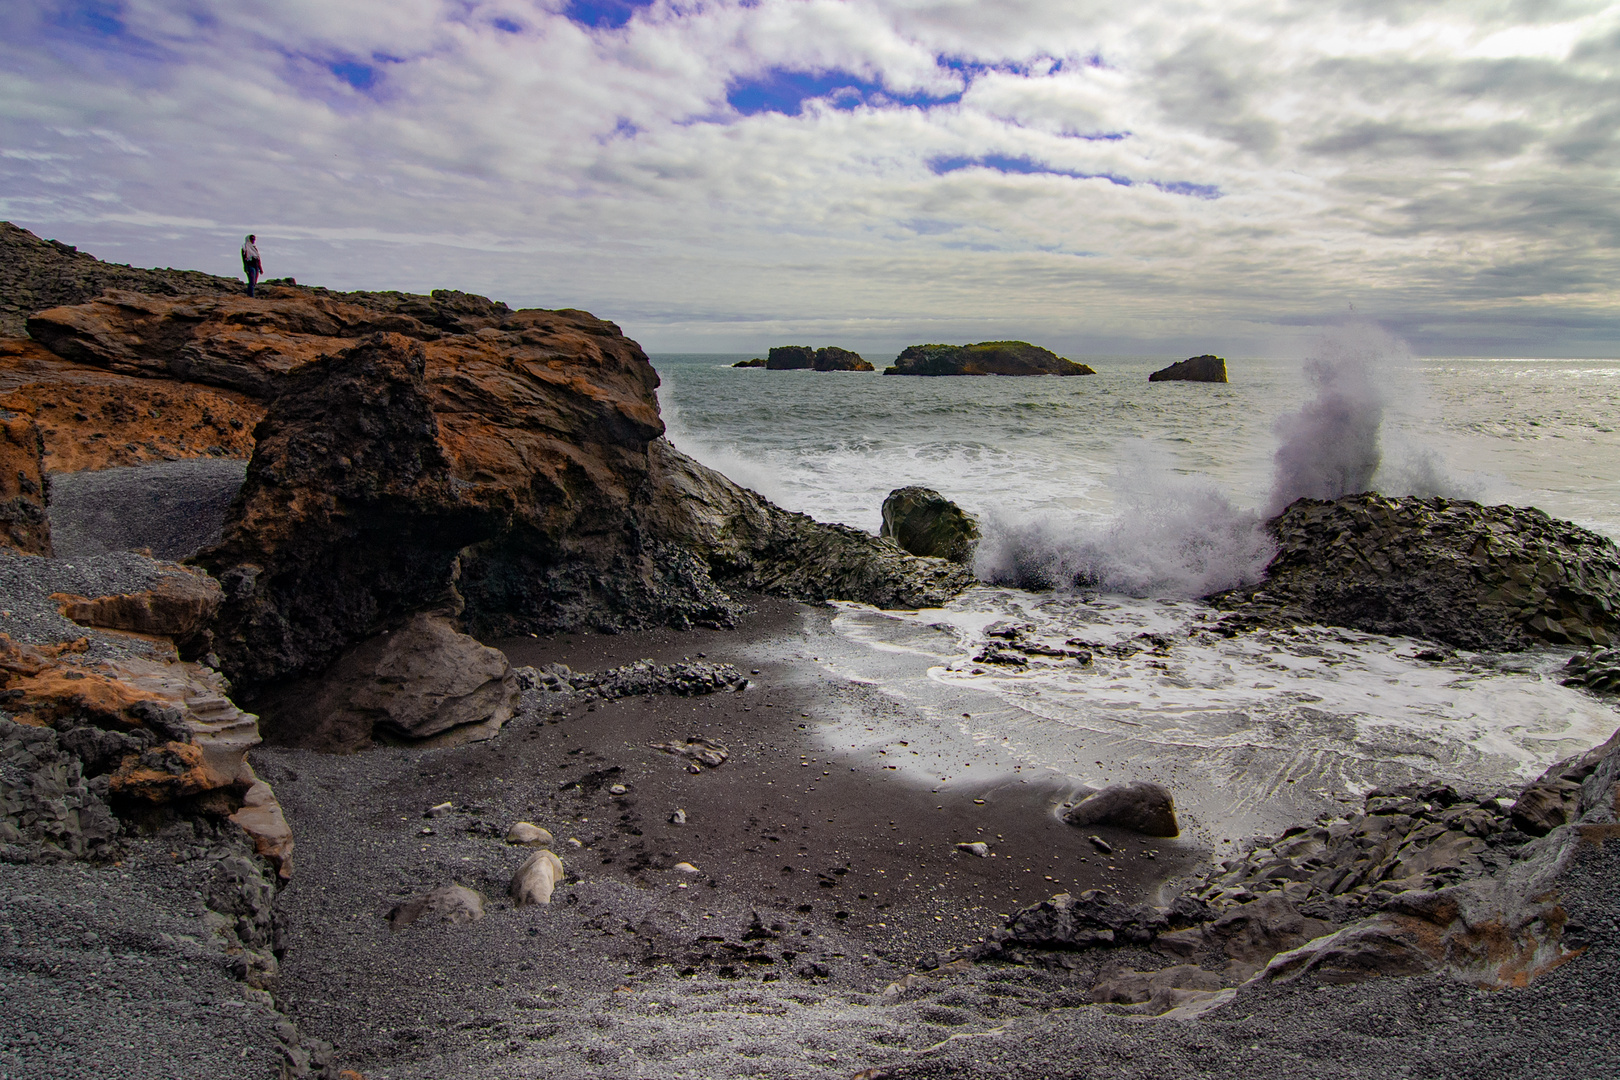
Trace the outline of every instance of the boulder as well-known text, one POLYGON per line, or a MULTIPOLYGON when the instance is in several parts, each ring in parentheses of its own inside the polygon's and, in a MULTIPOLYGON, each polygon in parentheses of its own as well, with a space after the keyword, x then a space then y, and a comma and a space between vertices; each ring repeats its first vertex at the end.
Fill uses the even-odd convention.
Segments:
POLYGON ((1593 649, 1571 657, 1566 663, 1561 681, 1567 686, 1578 686, 1596 693, 1620 694, 1620 648, 1593 649))
POLYGON ((1163 1009, 1150 1010, 1158 1013, 1186 1002, 1187 997, 1165 993, 1176 990, 1208 993, 1222 989, 1223 984, 1220 976, 1193 965, 1179 965, 1152 972, 1106 969, 1093 985, 1090 995, 1093 1002, 1128 1004, 1152 1002, 1165 1005, 1163 1009))
POLYGON ((483 895, 474 890, 452 882, 414 897, 394 907, 387 916, 393 930, 398 930, 422 920, 455 924, 464 924, 481 920, 485 915, 483 895))
POLYGON ((1061 358, 1049 350, 1020 341, 995 341, 960 346, 937 344, 911 346, 902 351, 893 365, 884 371, 885 375, 945 376, 950 375, 1085 375, 1096 374, 1090 366, 1061 358))
POLYGON ((516 869, 509 886, 509 895, 517 907, 539 904, 549 904, 556 885, 562 882, 564 873, 560 859, 550 850, 542 849, 534 852, 516 869))
POLYGON ((869 372, 875 370, 872 364, 853 351, 831 346, 816 350, 813 363, 814 371, 850 371, 869 372))
POLYGON ((1520 650, 1538 643, 1608 647, 1620 633, 1620 549, 1606 537, 1536 510, 1439 498, 1389 497, 1368 493, 1327 501, 1301 498, 1268 524, 1279 548, 1260 583, 1208 597, 1211 603, 1232 613, 1225 622, 1232 632, 1258 626, 1323 623, 1383 634, 1414 636, 1474 650, 1520 650))
POLYGON ((1151 836, 1172 837, 1179 835, 1173 797, 1169 790, 1155 783, 1143 781, 1133 781, 1125 783, 1112 784, 1086 797, 1065 813, 1064 820, 1073 826, 1109 825, 1151 836))
POLYGON ((493 737, 514 712, 521 690, 504 654, 457 631, 447 617, 419 613, 398 630, 379 635, 348 650, 320 674, 260 688, 250 700, 262 716, 266 736, 277 743, 334 752, 351 752, 381 741, 422 746, 460 745, 493 737))
POLYGON ((816 355, 815 350, 805 346, 780 346, 769 349, 765 366, 770 370, 797 370, 814 368, 816 355))
POLYGON ((970 564, 980 535, 976 520, 932 489, 912 486, 893 490, 883 501, 881 536, 894 540, 900 547, 914 555, 941 558, 960 564, 970 564))
POLYGON ((50 555, 52 550, 50 522, 46 510, 48 484, 44 463, 44 445, 39 428, 31 418, 0 408, 0 545, 28 554, 50 555))
POLYGON ((1228 383, 1228 378, 1225 360, 1217 356, 1207 354, 1174 363, 1149 375, 1149 382, 1176 381, 1187 381, 1217 383, 1228 383))

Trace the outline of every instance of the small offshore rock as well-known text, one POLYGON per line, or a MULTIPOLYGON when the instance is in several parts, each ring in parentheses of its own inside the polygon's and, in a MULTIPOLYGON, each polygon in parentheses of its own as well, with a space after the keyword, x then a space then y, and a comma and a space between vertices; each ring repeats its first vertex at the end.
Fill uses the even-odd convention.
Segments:
POLYGON ((561 859, 548 849, 541 849, 534 852, 518 867, 509 885, 509 894, 517 907, 549 904, 556 885, 563 880, 564 874, 561 859))
POLYGON ((1228 383, 1226 361, 1218 356, 1206 354, 1174 363, 1167 367, 1154 372, 1149 377, 1149 382, 1174 381, 1189 381, 1215 383, 1228 383))
POLYGON ((553 835, 547 830, 528 822, 517 822, 510 827, 505 837, 507 844, 536 847, 550 847, 554 841, 553 835))
POLYGON ((988 858, 990 855, 990 848, 985 842, 979 841, 973 842, 963 842, 956 844, 956 849, 970 853, 980 858, 988 858))
POLYGON ((1082 800, 1064 815, 1065 821, 1074 826, 1110 825, 1152 836, 1171 837, 1179 835, 1179 826, 1175 813, 1173 796, 1169 790, 1158 784, 1146 781, 1133 781, 1110 785, 1082 800))
POLYGON ((476 891, 451 882, 405 901, 390 911, 387 917, 395 930, 424 919, 460 924, 478 921, 484 917, 484 897, 476 891))

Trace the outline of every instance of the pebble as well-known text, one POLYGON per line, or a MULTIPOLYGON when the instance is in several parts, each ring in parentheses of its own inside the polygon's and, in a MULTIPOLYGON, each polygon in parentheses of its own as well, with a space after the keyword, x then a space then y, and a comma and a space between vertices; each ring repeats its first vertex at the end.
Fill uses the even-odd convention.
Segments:
POLYGON ((668 821, 672 824, 681 825, 687 823, 687 812, 683 809, 677 809, 670 814, 668 821))
POLYGON ((697 867, 689 862, 684 861, 675 864, 672 868, 675 871, 686 874, 696 874, 700 873, 697 867))
POLYGON ((1109 843, 1099 836, 1092 835, 1087 838, 1093 846, 1100 852, 1105 854, 1112 853, 1113 849, 1109 843))
POLYGON ((967 852, 981 858, 988 858, 990 855, 989 845, 979 840, 979 842, 961 842, 956 845, 956 849, 967 852))
POLYGON ((628 788, 622 784, 615 784, 610 786, 609 791, 611 795, 623 795, 628 792, 628 788))
POLYGON ((429 818, 436 818, 448 812, 453 809, 453 802, 447 801, 428 808, 423 815, 429 818))

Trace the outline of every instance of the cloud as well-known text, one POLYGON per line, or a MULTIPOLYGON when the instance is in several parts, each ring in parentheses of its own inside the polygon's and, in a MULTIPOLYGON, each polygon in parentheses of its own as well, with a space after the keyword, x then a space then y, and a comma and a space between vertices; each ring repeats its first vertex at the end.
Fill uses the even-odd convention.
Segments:
POLYGON ((194 0, 23 0, 0 11, 0 215, 116 260, 233 272, 234 244, 248 230, 263 237, 268 271, 345 288, 476 288, 515 303, 582 306, 619 321, 653 348, 763 347, 779 329, 832 330, 876 354, 925 338, 1034 337, 1068 355, 1121 349, 1259 351, 1293 348, 1304 325, 1356 308, 1397 324, 1422 351, 1617 349, 1620 216, 1611 206, 1620 68, 1620 9, 1598 2, 1441 3, 1166 0, 1135 5, 1057 0, 364 0, 221 6, 194 0))

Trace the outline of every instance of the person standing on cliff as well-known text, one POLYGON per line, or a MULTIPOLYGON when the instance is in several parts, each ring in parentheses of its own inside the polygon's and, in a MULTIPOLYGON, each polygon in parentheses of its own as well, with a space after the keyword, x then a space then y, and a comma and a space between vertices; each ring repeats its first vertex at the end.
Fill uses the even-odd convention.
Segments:
POLYGON ((255 285, 263 270, 259 251, 256 245, 256 235, 248 234, 241 249, 241 254, 245 273, 248 280, 247 295, 252 298, 255 294, 255 285))

